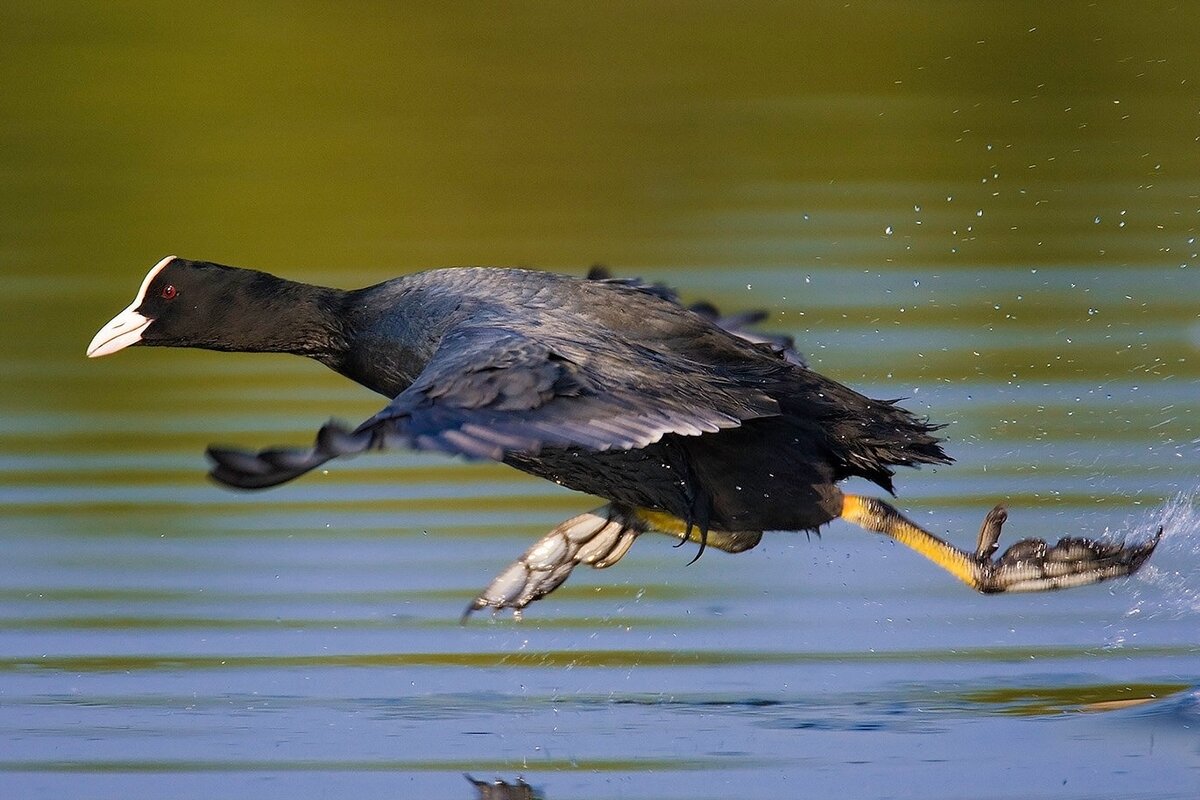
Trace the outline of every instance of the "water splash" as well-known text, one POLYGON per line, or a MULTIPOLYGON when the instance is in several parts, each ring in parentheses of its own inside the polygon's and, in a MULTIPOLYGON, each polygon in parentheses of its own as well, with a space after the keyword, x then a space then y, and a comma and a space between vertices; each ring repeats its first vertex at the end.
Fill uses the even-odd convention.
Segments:
POLYGON ((1132 604, 1125 617, 1165 617, 1173 619, 1200 614, 1200 493, 1194 488, 1169 500, 1149 518, 1135 525, 1130 538, 1153 535, 1160 525, 1165 533, 1151 559, 1133 579, 1132 604))

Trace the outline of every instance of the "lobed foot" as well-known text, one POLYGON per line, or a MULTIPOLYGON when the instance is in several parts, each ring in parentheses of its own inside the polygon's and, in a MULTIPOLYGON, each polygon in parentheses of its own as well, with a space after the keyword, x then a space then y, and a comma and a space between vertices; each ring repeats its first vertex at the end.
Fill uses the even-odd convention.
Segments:
POLYGON ((1154 551, 1163 533, 1162 528, 1148 541, 1128 546, 1123 542, 1102 542, 1080 537, 1063 537, 1053 547, 1041 539, 1023 539, 1012 545, 996 560, 992 561, 1007 514, 1003 506, 997 506, 986 516, 980 531, 974 560, 976 568, 976 588, 984 593, 1042 591, 1075 587, 1131 575, 1136 572, 1154 551))
POLYGON ((465 622, 473 612, 489 607, 495 610, 511 609, 518 620, 524 608, 558 588, 578 565, 584 564, 599 570, 614 565, 627 553, 637 537, 647 532, 663 533, 684 542, 690 541, 707 545, 729 553, 743 552, 756 546, 762 538, 761 531, 701 531, 666 513, 645 508, 633 508, 610 504, 565 521, 539 539, 519 558, 498 574, 464 611, 461 621, 465 622))
POLYGON ((512 608, 517 619, 525 607, 559 587, 580 563, 600 569, 616 564, 628 551, 637 537, 648 529, 646 524, 633 513, 611 504, 564 521, 533 544, 524 554, 499 574, 469 605, 462 616, 462 623, 474 612, 489 607, 498 610, 512 608))
POLYGON ((979 533, 976 550, 972 553, 953 546, 907 519, 889 504, 879 499, 848 494, 843 497, 841 518, 871 531, 886 535, 927 558, 969 586, 983 593, 1038 591, 1076 587, 1134 574, 1152 554, 1162 535, 1162 529, 1148 541, 1129 546, 1121 542, 1101 542, 1079 537, 1065 537, 1052 547, 1039 539, 1025 539, 1016 543, 997 559, 993 559, 1007 514, 1003 506, 997 506, 986 516, 979 533))

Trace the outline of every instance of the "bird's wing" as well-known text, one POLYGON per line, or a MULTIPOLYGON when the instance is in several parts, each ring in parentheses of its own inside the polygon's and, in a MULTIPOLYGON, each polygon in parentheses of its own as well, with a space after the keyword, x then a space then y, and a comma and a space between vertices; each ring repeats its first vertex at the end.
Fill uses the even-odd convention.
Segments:
POLYGON ((351 431, 333 422, 324 427, 309 450, 275 449, 254 453, 210 447, 214 479, 240 488, 259 488, 283 483, 335 457, 393 445, 499 460, 509 453, 534 454, 547 447, 590 450, 629 449, 647 446, 667 434, 696 435, 738 426, 745 420, 778 414, 779 408, 774 399, 719 369, 698 369, 695 363, 613 337, 584 346, 565 337, 537 337, 500 326, 472 325, 450 331, 415 382, 372 418, 351 431))
MULTIPOLYGON (((807 367, 804 356, 797 351, 794 338, 787 334, 759 330, 755 327, 769 318, 769 312, 762 309, 728 315, 722 314, 716 305, 703 299, 685 307, 729 333, 752 343, 764 346, 793 365, 807 367)), ((594 265, 587 274, 588 280, 629 287, 668 301, 680 306, 684 305, 675 289, 660 283, 648 283, 639 278, 616 278, 604 265, 594 265)))

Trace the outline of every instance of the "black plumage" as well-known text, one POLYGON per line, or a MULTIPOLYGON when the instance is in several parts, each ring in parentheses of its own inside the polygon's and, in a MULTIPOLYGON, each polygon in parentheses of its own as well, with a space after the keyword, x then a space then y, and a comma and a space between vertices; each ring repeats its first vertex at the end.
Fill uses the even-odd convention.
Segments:
MULTIPOLYGON (((261 310, 221 324, 200 346, 210 346, 219 334, 223 349, 256 349, 280 331, 304 332, 283 349, 313 357, 350 378, 393 399, 381 412, 352 430, 331 422, 310 452, 270 451, 255 457, 216 448, 213 478, 232 487, 259 488, 284 482, 330 459, 384 446, 401 446, 497 460, 571 488, 620 502, 659 509, 706 529, 813 529, 838 515, 840 501, 833 484, 852 475, 868 478, 890 491, 893 466, 949 462, 927 424, 889 402, 872 400, 784 357, 782 348, 748 341, 718 326, 714 313, 685 309, 664 289, 624 280, 586 280, 527 270, 472 268, 428 271, 352 292, 301 286, 257 273, 176 260, 157 279, 175 284, 179 297, 202 303, 210 285, 222 286, 211 301, 225 308, 241 309, 234 288, 244 288, 261 310)), ((191 327, 174 325, 173 307, 146 332, 145 344, 192 344, 191 327)))
MULTIPOLYGON (((163 260, 147 275, 133 304, 96 335, 88 355, 104 355, 134 344, 258 352, 285 352, 308 356, 390 399, 381 411, 353 429, 333 421, 322 428, 311 448, 249 451, 210 447, 215 481, 250 490, 286 482, 331 459, 395 445, 504 462, 520 470, 611 501, 600 518, 620 521, 625 532, 667 527, 677 535, 729 532, 717 546, 734 551, 752 546, 761 530, 813 530, 840 516, 873 526, 836 486, 847 477, 861 476, 891 492, 894 467, 949 463, 932 426, 890 401, 873 400, 806 367, 787 338, 750 332, 755 315, 723 317, 707 303, 685 308, 670 289, 593 272, 589 280, 521 269, 461 268, 426 271, 352 291, 307 285, 258 272, 172 257, 163 260)), ((571 565, 546 567, 563 577, 539 585, 528 600, 484 603, 518 608, 562 582, 571 565)))

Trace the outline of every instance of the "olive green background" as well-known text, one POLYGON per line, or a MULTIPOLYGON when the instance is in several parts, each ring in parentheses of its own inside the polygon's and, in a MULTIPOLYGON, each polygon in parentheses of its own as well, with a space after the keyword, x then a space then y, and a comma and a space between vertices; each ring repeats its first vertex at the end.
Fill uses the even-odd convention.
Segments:
POLYGON ((472 796, 460 774, 526 776, 551 798, 863 796, 922 797, 1193 797, 1197 779, 1195 687, 1199 684, 1195 486, 1200 485, 1200 247, 1200 6, 1172 3, 49 3, 0 5, 0 699, 0 782, 24 796, 472 796), (746 555, 701 558, 647 537, 614 571, 580 574, 518 624, 455 624, 466 599, 547 527, 596 503, 499 466, 402 453, 353 460, 270 493, 233 494, 205 482, 202 448, 212 441, 257 445, 305 442, 326 418, 364 419, 384 401, 315 365, 285 357, 135 349, 92 362, 82 354, 93 333, 131 299, 146 269, 171 252, 349 288, 425 267, 470 264, 522 265, 580 273, 597 261, 735 309, 766 308, 820 371, 943 422, 956 466, 897 476, 904 509, 964 547, 990 504, 1010 503, 1007 536, 1148 535, 1161 522, 1169 532, 1138 579, 1055 595, 978 598, 910 554, 844 525, 817 540, 777 533, 746 555))

